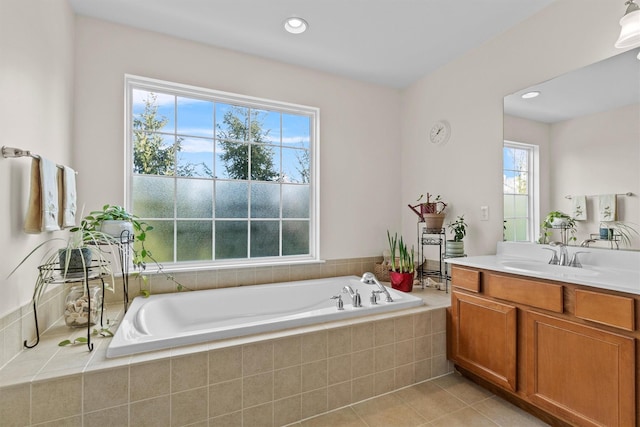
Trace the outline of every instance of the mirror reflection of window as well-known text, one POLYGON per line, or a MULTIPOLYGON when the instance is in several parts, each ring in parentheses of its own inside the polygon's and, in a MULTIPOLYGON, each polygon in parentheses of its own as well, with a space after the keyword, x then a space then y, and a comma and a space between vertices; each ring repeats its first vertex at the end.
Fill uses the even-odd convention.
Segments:
POLYGON ((538 154, 537 146, 533 145, 509 141, 504 141, 503 156, 504 229, 504 241, 522 241, 529 242, 534 240, 535 224, 535 213, 538 209, 534 189, 538 187, 536 182, 538 175, 535 171, 535 158, 538 154))

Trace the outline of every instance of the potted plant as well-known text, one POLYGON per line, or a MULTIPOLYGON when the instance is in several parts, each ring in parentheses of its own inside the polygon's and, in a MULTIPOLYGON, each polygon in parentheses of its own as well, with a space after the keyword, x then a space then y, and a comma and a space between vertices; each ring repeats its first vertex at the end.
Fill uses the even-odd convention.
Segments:
POLYGON ((575 237, 576 229, 576 223, 574 218, 564 212, 558 211, 550 211, 541 223, 542 233, 538 243, 544 244, 549 243, 549 239, 552 234, 552 229, 560 229, 561 231, 563 243, 566 244, 570 241, 574 241, 578 239, 575 237), (571 236, 567 238, 567 231, 570 231, 571 236))
POLYGON ((410 251, 404 242, 402 236, 398 237, 397 233, 392 237, 387 229, 389 249, 391 255, 389 276, 392 288, 405 292, 411 292, 413 287, 413 281, 415 273, 414 256, 414 251, 412 247, 410 251))
POLYGON ((445 247, 445 255, 449 257, 458 257, 464 255, 464 244, 463 240, 466 235, 466 231, 467 225, 464 220, 464 215, 459 215, 455 221, 449 223, 448 226, 449 231, 453 233, 453 240, 447 240, 445 247))
POLYGON ((421 201, 425 195, 421 195, 417 200, 419 203, 414 206, 409 205, 409 208, 413 210, 420 218, 420 222, 425 222, 426 229, 433 230, 441 230, 446 215, 445 210, 447 204, 442 201, 440 195, 438 195, 431 201, 431 194, 427 193, 426 197, 426 201, 422 202, 421 201))

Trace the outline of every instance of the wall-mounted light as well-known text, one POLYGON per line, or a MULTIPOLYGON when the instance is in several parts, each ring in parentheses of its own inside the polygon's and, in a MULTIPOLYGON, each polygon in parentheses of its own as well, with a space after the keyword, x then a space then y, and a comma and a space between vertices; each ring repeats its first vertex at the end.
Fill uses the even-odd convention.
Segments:
POLYGON ((625 4, 627 7, 625 14, 620 20, 621 32, 619 37, 615 44, 615 48, 630 48, 636 46, 640 46, 640 8, 634 1, 636 0, 628 0, 625 4))
POLYGON ((291 17, 286 19, 284 23, 284 27, 287 32, 294 34, 300 34, 304 32, 308 29, 308 23, 304 19, 297 17, 291 17))
POLYGON ((529 99, 534 98, 540 95, 541 92, 537 91, 529 91, 531 92, 527 92, 521 95, 521 98, 525 99, 529 99))

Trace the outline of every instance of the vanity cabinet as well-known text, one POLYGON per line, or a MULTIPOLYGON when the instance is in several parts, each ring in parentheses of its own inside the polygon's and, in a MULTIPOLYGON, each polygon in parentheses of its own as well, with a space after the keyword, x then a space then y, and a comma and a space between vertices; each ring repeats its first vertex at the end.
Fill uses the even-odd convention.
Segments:
POLYGON ((539 414, 547 414, 560 421, 579 426, 636 426, 638 377, 636 373, 638 338, 636 312, 637 296, 594 289, 566 283, 529 278, 522 276, 452 265, 452 303, 448 328, 449 357, 463 373, 472 377, 539 414))

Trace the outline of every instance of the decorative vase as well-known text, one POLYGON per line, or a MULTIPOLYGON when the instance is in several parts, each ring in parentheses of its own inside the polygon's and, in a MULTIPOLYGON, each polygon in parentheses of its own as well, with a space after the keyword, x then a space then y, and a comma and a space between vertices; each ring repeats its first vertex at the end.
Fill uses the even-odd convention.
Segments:
POLYGON ((392 288, 404 292, 411 292, 413 287, 414 273, 405 273, 390 271, 389 273, 390 281, 392 288))
POLYGON ((445 247, 445 255, 448 257, 459 257, 464 255, 464 242, 462 241, 447 240, 445 247))
POLYGON ((63 272, 83 272, 91 263, 93 255, 91 249, 87 247, 82 248, 66 249, 59 249, 59 263, 60 267, 63 272), (72 251, 67 255, 68 250, 72 251))
POLYGON ((100 231, 113 237, 120 238, 125 238, 131 239, 134 234, 133 225, 130 221, 122 220, 106 220, 101 223, 100 231))
POLYGON ((439 232, 442 228, 446 214, 444 213, 424 213, 423 215, 425 226, 427 230, 436 230, 439 232))
POLYGON ((71 288, 65 299, 65 309, 64 314, 65 324, 70 327, 86 327, 89 325, 93 325, 99 322, 99 314, 101 309, 102 303, 101 286, 97 285, 90 285, 88 294, 84 285, 78 285, 71 288))

